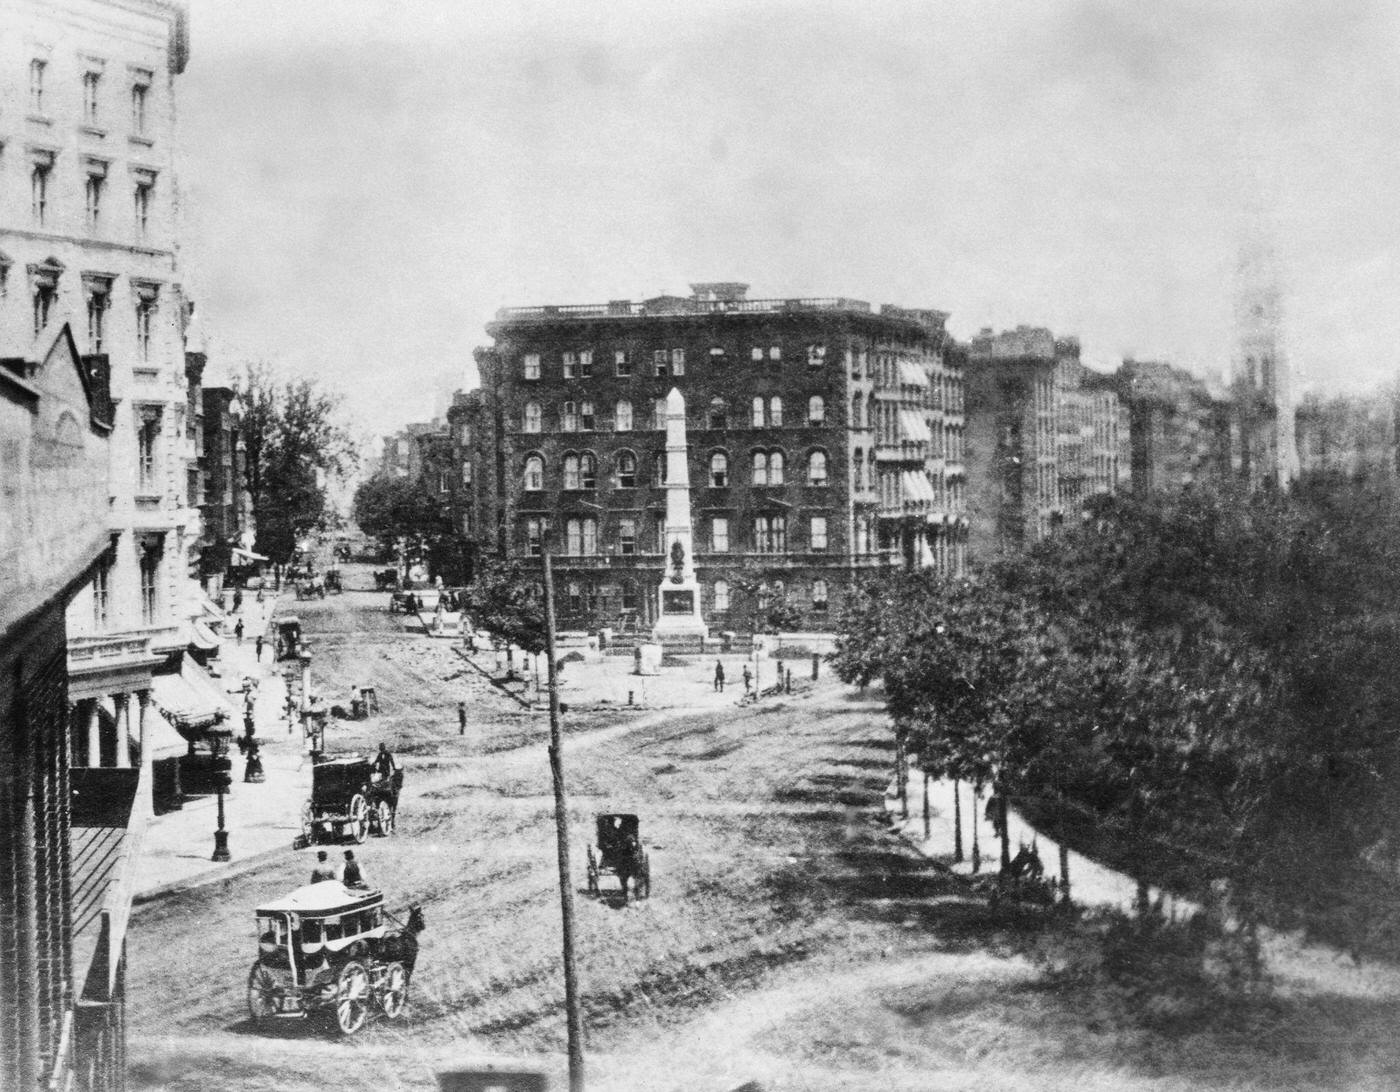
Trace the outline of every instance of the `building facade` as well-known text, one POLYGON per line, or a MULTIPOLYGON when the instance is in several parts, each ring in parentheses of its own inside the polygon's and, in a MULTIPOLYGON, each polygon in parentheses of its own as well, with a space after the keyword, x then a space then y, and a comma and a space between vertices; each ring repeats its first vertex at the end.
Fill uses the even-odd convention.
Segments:
POLYGON ((1235 480, 1237 472, 1231 456, 1231 403, 1213 396, 1202 380, 1181 368, 1162 362, 1125 360, 1115 375, 1116 390, 1128 410, 1131 442, 1131 475, 1134 492, 1144 493, 1194 486, 1221 486, 1235 480))
POLYGON ((665 402, 673 388, 684 398, 687 469, 701 614, 712 631, 750 631, 779 605, 796 624, 829 629, 851 584, 865 571, 899 563, 960 571, 966 562, 962 498, 962 375, 948 349, 943 312, 882 307, 842 298, 749 300, 745 284, 694 284, 691 295, 592 305, 504 309, 487 328, 496 344, 476 353, 483 386, 456 399, 450 416, 455 459, 453 521, 489 550, 527 562, 548 547, 555 558, 561 625, 649 630, 658 618, 658 590, 665 570, 665 402))
POLYGON ((216 589, 230 565, 252 557, 252 522, 251 499, 246 486, 246 450, 242 430, 242 405, 230 387, 207 386, 202 389, 201 485, 202 555, 201 576, 207 586, 216 589))
POLYGON ((1236 475, 1250 490, 1264 486, 1287 488, 1299 475, 1299 456, 1295 431, 1295 398, 1292 368, 1286 352, 1284 329, 1284 300, 1281 275, 1276 255, 1266 236, 1260 231, 1241 248, 1238 264, 1234 313, 1236 339, 1231 371, 1230 398, 1232 405, 1232 464, 1236 475))
POLYGON ((1394 479, 1400 466, 1397 445, 1397 421, 1400 417, 1400 396, 1393 390, 1371 396, 1339 396, 1326 399, 1312 392, 1301 399, 1296 412, 1296 435, 1302 477, 1332 476, 1353 479, 1394 479))

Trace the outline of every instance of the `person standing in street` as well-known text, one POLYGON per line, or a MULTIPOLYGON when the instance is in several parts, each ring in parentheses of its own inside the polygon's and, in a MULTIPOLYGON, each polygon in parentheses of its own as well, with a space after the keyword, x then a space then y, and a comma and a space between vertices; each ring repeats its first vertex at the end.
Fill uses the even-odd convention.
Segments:
POLYGON ((260 634, 256 636, 255 645, 255 662, 260 663, 264 644, 264 636, 260 634))
POLYGON ((466 705, 465 701, 459 701, 457 710, 459 722, 459 735, 464 735, 467 721, 466 705))
POLYGON ((242 618, 240 617, 235 624, 234 631, 237 643, 241 645, 244 633, 244 623, 242 618))
POLYGON ((718 692, 723 692, 725 683, 725 674, 723 665, 721 661, 716 661, 714 676, 714 690, 718 692))
POLYGON ((742 676, 744 685, 745 695, 751 693, 752 687, 752 675, 747 663, 744 667, 742 676))

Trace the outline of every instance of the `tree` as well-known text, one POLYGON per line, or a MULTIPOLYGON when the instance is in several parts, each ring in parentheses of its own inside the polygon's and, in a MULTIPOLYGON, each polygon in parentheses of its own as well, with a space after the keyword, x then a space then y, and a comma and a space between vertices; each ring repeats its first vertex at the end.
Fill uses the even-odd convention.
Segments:
POLYGON ((450 517, 439 499, 421 480, 381 473, 366 480, 357 487, 354 498, 354 513, 357 525, 365 533, 379 538, 387 549, 392 550, 400 539, 416 540, 423 545, 453 533, 450 517))
POLYGON ((517 563, 491 559, 478 563, 472 582, 466 589, 467 609, 475 625, 528 653, 538 655, 546 650, 546 623, 542 574, 528 573, 517 563))
POLYGON ((279 385, 269 365, 250 363, 232 385, 244 407, 242 431, 246 456, 246 482, 252 498, 256 530, 256 548, 277 562, 288 561, 300 536, 320 525, 327 513, 327 478, 343 477, 358 461, 349 432, 340 419, 340 396, 324 392, 308 379, 291 380, 279 385))

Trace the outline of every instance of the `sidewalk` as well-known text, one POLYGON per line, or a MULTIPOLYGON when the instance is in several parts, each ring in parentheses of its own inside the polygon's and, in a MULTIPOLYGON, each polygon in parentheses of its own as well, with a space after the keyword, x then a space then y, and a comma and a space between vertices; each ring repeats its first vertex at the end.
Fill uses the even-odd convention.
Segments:
MULTIPOLYGON (((235 748, 231 753, 233 786, 225 796, 225 827, 229 834, 230 862, 216 863, 211 860, 217 823, 217 796, 190 797, 183 808, 156 817, 149 822, 137 871, 136 902, 146 901, 165 892, 223 879, 279 851, 288 850, 301 830, 300 815, 310 792, 310 765, 299 724, 294 724, 290 733, 284 711, 286 687, 273 661, 273 641, 265 641, 260 664, 255 658, 256 638, 276 610, 275 596, 260 604, 247 595, 238 614, 229 613, 228 631, 218 659, 221 686, 227 691, 249 675, 259 681, 253 714, 265 776, 264 783, 243 782, 245 759, 235 748), (241 616, 246 630, 241 644, 232 637, 232 625, 241 616)), ((236 739, 244 730, 240 719, 233 726, 236 739)), ((241 709, 241 696, 231 693, 230 700, 241 709)))

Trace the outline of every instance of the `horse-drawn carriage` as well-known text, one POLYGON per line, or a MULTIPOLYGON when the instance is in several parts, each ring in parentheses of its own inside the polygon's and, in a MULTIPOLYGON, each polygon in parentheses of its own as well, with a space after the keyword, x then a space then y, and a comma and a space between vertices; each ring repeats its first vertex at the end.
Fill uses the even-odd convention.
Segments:
POLYGON ((376 570, 373 574, 376 590, 380 591, 396 589, 399 583, 398 571, 394 567, 381 570, 376 570))
POLYGON ((649 855, 639 839, 640 820, 636 814, 609 813, 596 815, 596 845, 587 846, 587 890, 592 896, 600 894, 599 877, 604 874, 615 875, 619 881, 623 904, 628 902, 628 881, 633 879, 633 887, 638 898, 648 898, 650 893, 650 874, 649 855))
POLYGON ((325 599, 326 593, 326 584, 320 576, 308 576, 296 581, 295 586, 295 596, 297 600, 307 600, 315 598, 325 599))
POLYGON ((341 571, 337 568, 330 568, 325 572, 324 579, 324 592, 339 594, 343 592, 343 583, 341 571))
POLYGON ((272 620, 275 644, 275 656, 276 660, 296 659, 302 647, 302 633, 300 619, 294 616, 283 616, 272 620))
POLYGON ((356 843, 363 843, 368 835, 387 836, 394 831, 398 801, 402 786, 403 770, 397 767, 384 776, 377 775, 374 764, 360 754, 324 758, 314 763, 312 770, 312 796, 302 812, 303 834, 310 845, 323 840, 342 840, 348 837, 356 843))
POLYGON ((342 1035, 355 1034, 376 1012, 393 1021, 404 1015, 424 921, 420 908, 412 907, 402 925, 385 909, 382 892, 348 887, 335 879, 306 885, 256 910, 259 951, 248 978, 248 1007, 253 1024, 279 1019, 328 1018, 342 1035))

